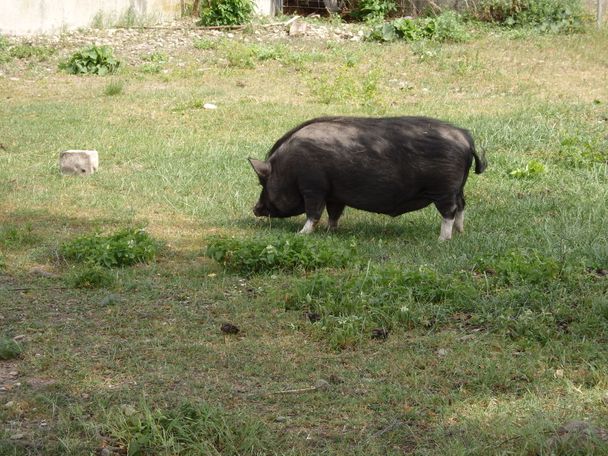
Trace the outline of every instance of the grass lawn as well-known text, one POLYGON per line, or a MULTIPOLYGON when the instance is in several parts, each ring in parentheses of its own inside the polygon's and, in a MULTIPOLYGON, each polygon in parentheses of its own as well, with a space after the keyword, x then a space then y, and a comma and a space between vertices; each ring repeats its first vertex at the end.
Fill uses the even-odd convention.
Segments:
POLYGON ((608 33, 545 35, 477 28, 466 43, 382 43, 295 38, 258 39, 253 29, 228 35, 197 32, 170 52, 126 45, 115 52, 122 64, 117 73, 106 76, 72 76, 56 67, 81 45, 68 37, 50 45, 29 44, 0 63, 0 455, 171 454, 232 455, 457 455, 608 454, 605 443, 551 440, 559 427, 573 419, 608 429, 608 33), (346 209, 338 233, 296 237, 305 219, 259 220, 251 212, 260 190, 246 157, 262 158, 283 133, 306 119, 323 115, 424 115, 445 119, 470 130, 490 162, 487 171, 468 180, 465 233, 438 243, 440 216, 433 207, 395 218, 346 209), (106 235, 145 227, 142 243, 155 255, 153 261, 109 268, 94 262, 126 247, 114 239, 83 262, 67 253, 66 245, 85 255, 106 235), (100 172, 85 178, 60 176, 58 154, 68 149, 97 149, 100 157, 100 172), (239 327, 237 335, 221 331, 225 322, 239 327))

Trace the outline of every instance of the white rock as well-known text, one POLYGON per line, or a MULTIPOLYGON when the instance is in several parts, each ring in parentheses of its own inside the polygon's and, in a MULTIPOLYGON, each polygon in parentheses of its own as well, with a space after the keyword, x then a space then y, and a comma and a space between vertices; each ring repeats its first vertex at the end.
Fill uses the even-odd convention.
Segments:
POLYGON ((88 175, 97 171, 99 163, 98 154, 96 150, 68 150, 60 153, 60 169, 63 174, 88 175))
POLYGON ((217 106, 215 104, 209 103, 205 103, 203 106, 204 109, 213 110, 213 109, 217 109, 217 106))

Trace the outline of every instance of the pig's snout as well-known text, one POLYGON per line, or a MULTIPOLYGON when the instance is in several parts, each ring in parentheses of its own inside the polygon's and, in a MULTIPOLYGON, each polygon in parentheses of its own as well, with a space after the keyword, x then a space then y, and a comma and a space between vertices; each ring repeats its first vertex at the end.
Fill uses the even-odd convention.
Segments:
POLYGON ((262 204, 258 202, 254 207, 253 210, 254 215, 258 217, 265 217, 269 216, 269 212, 267 208, 262 204))

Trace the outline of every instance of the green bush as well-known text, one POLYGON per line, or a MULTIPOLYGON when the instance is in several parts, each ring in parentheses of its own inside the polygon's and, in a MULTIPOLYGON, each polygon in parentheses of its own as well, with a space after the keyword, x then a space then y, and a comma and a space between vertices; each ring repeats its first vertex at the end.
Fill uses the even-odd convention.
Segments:
POLYGON ((12 339, 7 337, 0 337, 0 360, 7 360, 17 358, 22 353, 22 349, 20 345, 12 339))
POLYGON ((396 1, 392 0, 360 0, 357 4, 355 9, 352 14, 353 17, 359 20, 370 21, 382 20, 397 9, 396 1))
POLYGON ((483 0, 473 14, 477 19, 497 23, 509 27, 532 27, 542 32, 561 33, 570 33, 582 31, 588 16, 580 0, 483 0))
POLYGON ((81 237, 61 245, 60 253, 66 260, 79 262, 106 267, 119 267, 148 262, 155 258, 159 249, 159 243, 150 237, 144 229, 124 229, 112 235, 104 236, 97 234, 81 237))
POLYGON ((73 54, 70 59, 60 64, 60 68, 72 74, 92 74, 103 75, 114 72, 120 67, 120 62, 114 58, 112 49, 107 46, 100 46, 92 45, 73 54))
POLYGON ((205 26, 238 25, 247 23, 250 21, 254 11, 253 0, 210 0, 209 6, 201 10, 201 18, 198 24, 205 26))
POLYGON ((440 15, 432 17, 406 18, 399 18, 391 22, 379 25, 372 30, 367 39, 374 41, 383 41, 387 42, 402 39, 406 41, 413 42, 424 40, 431 40, 441 42, 449 41, 456 42, 466 41, 469 36, 465 29, 462 16, 452 11, 446 11, 440 15))
POLYGON ((332 246, 318 240, 293 235, 277 239, 270 239, 260 238, 248 240, 229 238, 217 238, 210 241, 206 252, 207 256, 219 262, 229 269, 238 272, 248 274, 268 271, 311 270, 326 267, 342 267, 352 260, 354 246, 348 247, 332 246))

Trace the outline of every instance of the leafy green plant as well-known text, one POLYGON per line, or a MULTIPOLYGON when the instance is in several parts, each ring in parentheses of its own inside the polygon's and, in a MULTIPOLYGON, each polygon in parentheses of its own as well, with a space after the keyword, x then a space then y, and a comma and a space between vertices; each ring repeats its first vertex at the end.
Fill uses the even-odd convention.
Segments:
POLYGON ((248 274, 261 272, 283 270, 312 270, 324 267, 342 267, 352 260, 354 246, 347 248, 336 246, 299 236, 288 236, 278 239, 261 238, 245 240, 230 238, 218 238, 210 240, 206 252, 207 256, 219 262, 229 269, 235 271, 248 274))
POLYGON ((10 338, 6 337, 0 337, 0 360, 6 360, 13 359, 19 357, 22 352, 22 348, 17 342, 10 338))
POLYGON ((423 40, 432 40, 440 42, 450 41, 455 42, 459 42, 466 41, 469 37, 464 25, 462 16, 455 12, 451 11, 446 11, 440 15, 432 17, 428 17, 410 18, 411 17, 398 18, 391 22, 381 24, 374 28, 367 37, 368 40, 389 42, 399 39, 411 42, 415 42, 423 40))
POLYGON ((356 7, 352 14, 352 16, 359 20, 368 21, 373 21, 382 20, 397 9, 397 3, 393 0, 359 0, 356 5, 356 7))
POLYGON ((159 244, 144 229, 124 229, 112 235, 104 236, 97 234, 81 237, 62 245, 59 252, 66 260, 79 262, 106 267, 119 267, 148 262, 155 258, 159 249, 159 244))
POLYGON ((141 405, 140 410, 130 407, 124 407, 112 410, 108 415, 108 421, 103 427, 114 443, 127 448, 130 456, 141 456, 155 454, 224 455, 228 456, 247 455, 251 456, 272 453, 272 443, 270 434, 260 420, 252 420, 237 411, 229 413, 221 409, 204 404, 185 402, 175 408, 167 410, 158 409, 153 410, 145 403, 141 405))
POLYGON ((210 0, 209 5, 202 9, 199 25, 208 26, 237 25, 244 24, 250 21, 254 11, 253 0, 210 0))
POLYGON ((107 46, 100 46, 92 45, 73 54, 70 59, 60 64, 60 68, 72 74, 92 74, 103 75, 114 72, 120 67, 120 62, 113 56, 113 52, 111 48, 107 46))
POLYGON ((546 172, 546 168, 544 164, 536 160, 532 160, 527 163, 525 167, 516 168, 512 170, 508 173, 510 177, 517 178, 532 178, 540 176, 546 172))

